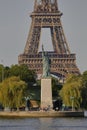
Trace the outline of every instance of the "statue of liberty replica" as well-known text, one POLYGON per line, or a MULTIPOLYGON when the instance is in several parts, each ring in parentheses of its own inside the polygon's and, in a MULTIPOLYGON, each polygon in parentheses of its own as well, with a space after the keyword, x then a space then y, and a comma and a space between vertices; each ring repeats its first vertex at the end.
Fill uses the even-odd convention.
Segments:
POLYGON ((42 44, 42 54, 43 66, 43 73, 42 77, 45 78, 50 77, 50 60, 48 56, 48 53, 44 51, 44 48, 42 44))
POLYGON ((44 48, 42 44, 42 58, 43 68, 43 72, 41 82, 41 108, 44 109, 48 109, 48 110, 53 108, 52 99, 52 86, 50 72, 50 60, 47 52, 43 50, 45 49, 44 48))

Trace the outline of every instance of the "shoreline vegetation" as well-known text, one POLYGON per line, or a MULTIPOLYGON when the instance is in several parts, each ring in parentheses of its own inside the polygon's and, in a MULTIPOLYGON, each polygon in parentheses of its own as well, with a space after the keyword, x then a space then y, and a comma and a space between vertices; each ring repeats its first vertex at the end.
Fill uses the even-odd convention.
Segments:
POLYGON ((40 79, 38 80, 36 75, 34 71, 29 70, 29 69, 26 65, 22 65, 18 66, 19 65, 14 65, 10 67, 5 67, 2 65, 0 65, 0 116, 13 116, 13 117, 17 116, 33 117, 52 117, 71 116, 84 116, 84 112, 81 111, 83 110, 87 110, 87 71, 86 71, 81 75, 68 75, 66 81, 67 82, 60 83, 60 80, 53 77, 52 78, 52 93, 53 109, 54 111, 49 111, 49 104, 45 110, 47 111, 41 111, 45 109, 43 108, 39 109, 41 105, 41 81, 40 79), (39 110, 40 111, 35 111, 36 109, 37 107, 39 110), (31 111, 26 111, 26 109, 26 107, 29 110, 31 111), (8 109, 11 109, 11 113, 10 110, 8 113, 8 109), (1 111, 1 107, 3 110, 5 111, 1 111), (3 74, 2 72, 4 71, 4 75, 1 74, 3 74), (21 111, 24 110, 25 110, 25 111, 21 111), (17 113, 16 111, 17 109, 17 113))

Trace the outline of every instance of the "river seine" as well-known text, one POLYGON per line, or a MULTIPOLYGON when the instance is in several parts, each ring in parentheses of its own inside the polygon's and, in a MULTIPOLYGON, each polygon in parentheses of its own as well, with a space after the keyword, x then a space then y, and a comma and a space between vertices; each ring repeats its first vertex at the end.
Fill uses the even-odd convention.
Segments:
POLYGON ((32 118, 16 119, 6 119, 0 118, 0 130, 87 130, 87 118, 32 118))

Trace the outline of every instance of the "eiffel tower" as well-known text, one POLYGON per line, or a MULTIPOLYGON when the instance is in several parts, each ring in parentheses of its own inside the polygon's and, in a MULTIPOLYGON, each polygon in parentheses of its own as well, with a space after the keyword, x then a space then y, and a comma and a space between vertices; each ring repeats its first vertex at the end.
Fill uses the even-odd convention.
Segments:
MULTIPOLYGON (((24 53, 19 55, 18 58, 18 63, 20 64, 24 64, 28 65, 29 69, 34 70, 38 74, 36 75, 42 74, 42 52, 39 52, 40 39, 41 35, 41 29, 44 28, 50 28, 51 35, 53 48, 53 51, 48 51, 48 55, 51 61, 50 70, 51 74, 58 76, 59 78, 63 77, 65 78, 69 73, 72 74, 76 74, 76 75, 80 74, 80 72, 76 64, 76 55, 71 53, 64 33, 62 24, 61 19, 62 13, 59 11, 58 6, 58 1, 56 0, 35 0, 34 6, 34 10, 31 14, 32 21, 26 44, 24 49, 24 53)), ((43 42, 44 44, 44 41, 43 42)))

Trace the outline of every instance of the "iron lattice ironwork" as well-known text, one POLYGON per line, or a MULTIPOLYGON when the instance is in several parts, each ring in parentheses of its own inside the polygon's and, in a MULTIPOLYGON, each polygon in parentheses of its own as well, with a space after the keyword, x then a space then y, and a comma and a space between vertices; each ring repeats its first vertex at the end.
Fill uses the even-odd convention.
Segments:
POLYGON ((66 77, 68 73, 72 73, 77 75, 81 73, 80 72, 76 64, 76 56, 75 54, 71 54, 66 38, 64 33, 62 24, 61 19, 62 13, 59 11, 58 6, 57 0, 35 0, 34 9, 34 10, 31 14, 32 21, 30 31, 27 40, 26 45, 24 51, 24 53, 19 55, 18 60, 19 64, 27 64, 30 70, 35 70, 37 74, 42 74, 42 55, 40 51, 39 53, 39 48, 41 33, 41 29, 44 28, 50 28, 52 40, 53 48, 54 51, 48 52, 49 57, 51 61, 50 70, 52 74, 56 75, 61 78, 62 77, 66 77))

